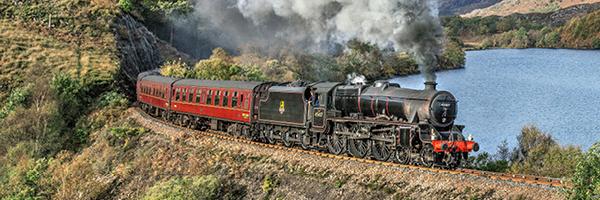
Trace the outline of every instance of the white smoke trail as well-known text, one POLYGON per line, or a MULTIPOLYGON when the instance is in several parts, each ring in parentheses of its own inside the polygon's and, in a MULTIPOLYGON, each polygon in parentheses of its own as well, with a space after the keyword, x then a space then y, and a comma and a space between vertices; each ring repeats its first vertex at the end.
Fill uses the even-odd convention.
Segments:
POLYGON ((357 39, 375 44, 383 48, 393 47, 396 51, 405 51, 411 53, 416 59, 427 81, 435 81, 434 71, 437 64, 437 58, 441 52, 442 29, 438 16, 437 1, 433 0, 197 0, 194 4, 195 9, 193 14, 203 20, 199 28, 206 33, 211 33, 211 39, 215 41, 220 45, 230 48, 237 48, 248 45, 272 52, 276 52, 278 48, 293 48, 297 50, 315 52, 328 52, 352 39, 357 39))

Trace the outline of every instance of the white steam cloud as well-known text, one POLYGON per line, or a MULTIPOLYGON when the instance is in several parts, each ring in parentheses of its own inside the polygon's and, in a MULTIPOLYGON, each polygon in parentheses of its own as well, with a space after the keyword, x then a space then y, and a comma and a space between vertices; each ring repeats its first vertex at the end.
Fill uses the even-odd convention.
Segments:
POLYGON ((434 71, 437 64, 437 58, 441 51, 442 28, 438 16, 437 1, 433 0, 197 0, 194 4, 194 10, 193 15, 200 19, 198 26, 201 32, 210 34, 209 38, 221 46, 235 49, 247 46, 256 47, 267 52, 276 52, 282 48, 313 52, 330 52, 338 50, 341 45, 352 39, 373 43, 382 48, 393 48, 397 51, 405 51, 411 53, 416 59, 427 81, 436 81, 434 71))

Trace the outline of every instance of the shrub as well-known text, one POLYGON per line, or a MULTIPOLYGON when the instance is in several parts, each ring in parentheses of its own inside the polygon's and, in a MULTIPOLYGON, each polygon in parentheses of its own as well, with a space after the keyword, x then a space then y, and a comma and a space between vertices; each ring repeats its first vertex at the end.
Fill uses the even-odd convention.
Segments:
POLYGON ((30 97, 31 95, 30 86, 24 86, 26 87, 18 88, 12 91, 5 103, 0 109, 0 120, 6 118, 16 107, 24 105, 30 97))
POLYGON ((4 199, 48 199, 47 189, 42 182, 43 179, 46 175, 46 171, 48 167, 48 159, 38 159, 38 160, 28 157, 21 157, 19 161, 10 166, 6 166, 8 169, 0 175, 6 176, 6 181, 0 182, 0 196, 4 199))
POLYGON ((544 176, 559 177, 566 177, 572 175, 574 169, 581 156, 581 149, 572 146, 562 147, 548 134, 544 133, 534 126, 528 125, 522 129, 521 133, 518 137, 518 146, 513 152, 511 171, 515 173, 519 173, 544 176))
POLYGON ((121 140, 125 140, 129 138, 139 136, 143 134, 144 133, 148 132, 145 128, 141 128, 139 127, 135 128, 127 125, 126 126, 111 128, 110 131, 111 136, 117 139, 121 140))
POLYGON ((156 183, 149 189, 147 191, 142 199, 147 200, 160 200, 167 199, 171 200, 204 199, 217 199, 220 195, 221 190, 220 185, 220 180, 215 176, 210 175, 208 176, 191 177, 177 178, 173 178, 169 180, 156 183))
POLYGON ((132 4, 131 0, 119 0, 117 5, 123 10, 127 12, 131 12, 133 8, 133 2, 132 4))
POLYGON ((127 107, 127 106, 129 102, 125 95, 115 91, 111 91, 105 93, 101 96, 99 101, 98 106, 103 107, 109 106, 110 107, 127 107))
POLYGON ((442 67, 460 67, 465 65, 465 57, 466 55, 460 44, 458 39, 454 38, 452 38, 447 41, 444 48, 444 51, 440 60, 440 63, 442 67))
POLYGON ((594 38, 592 42, 592 47, 595 49, 600 49, 600 38, 594 38))
POLYGON ((573 187, 570 195, 571 199, 594 199, 600 197, 600 141, 599 143, 594 144, 577 164, 575 172, 572 179, 573 187))
POLYGON ((168 61, 164 64, 161 66, 160 71, 161 75, 166 76, 176 77, 179 78, 183 78, 191 76, 191 72, 189 67, 187 63, 183 62, 180 60, 175 60, 171 61, 168 61))
POLYGON ((213 50, 212 54, 209 59, 201 60, 194 66, 193 73, 194 77, 199 79, 212 80, 263 80, 264 76, 262 72, 259 68, 253 65, 245 66, 240 65, 234 62, 232 57, 222 48, 217 48, 213 50))

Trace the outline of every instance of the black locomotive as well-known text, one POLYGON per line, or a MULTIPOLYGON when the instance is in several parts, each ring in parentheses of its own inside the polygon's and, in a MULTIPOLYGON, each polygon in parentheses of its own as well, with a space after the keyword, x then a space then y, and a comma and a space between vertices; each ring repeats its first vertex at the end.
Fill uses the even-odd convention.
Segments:
POLYGON ((471 138, 467 139, 462 134, 463 126, 453 124, 457 116, 457 99, 449 92, 436 90, 436 84, 431 82, 425 83, 425 90, 408 89, 386 81, 378 81, 373 84, 357 84, 333 82, 306 83, 302 82, 287 83, 259 82, 212 81, 188 79, 172 79, 146 73, 138 78, 138 100, 145 111, 180 125, 201 129, 212 129, 225 131, 233 135, 271 143, 281 143, 286 146, 298 145, 306 149, 319 149, 335 154, 348 153, 353 156, 362 158, 367 157, 383 161, 394 160, 400 163, 410 163, 430 166, 435 164, 450 167, 457 167, 470 151, 478 151, 479 147, 471 138))

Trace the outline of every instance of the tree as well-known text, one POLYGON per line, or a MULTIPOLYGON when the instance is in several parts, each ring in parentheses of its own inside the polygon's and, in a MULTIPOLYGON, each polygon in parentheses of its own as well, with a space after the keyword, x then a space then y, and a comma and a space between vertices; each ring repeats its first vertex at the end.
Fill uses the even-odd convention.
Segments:
POLYGON ((184 78, 192 76, 191 75, 190 69, 187 63, 183 62, 180 60, 174 60, 172 61, 168 61, 164 64, 161 66, 160 71, 161 75, 166 76, 181 78, 184 78))
POLYGON ((579 162, 576 167, 575 173, 572 179, 573 187, 570 194, 571 199, 592 199, 600 197, 600 142, 598 142, 592 146, 579 162))
POLYGON ((246 66, 242 66, 234 62, 232 57, 222 48, 217 48, 213 50, 212 54, 209 59, 201 60, 194 66, 193 73, 193 77, 200 79, 213 80, 263 80, 264 76, 258 67, 253 65, 246 66))
POLYGON ((446 67, 457 67, 464 66, 465 62, 465 53, 461 46, 460 41, 456 38, 450 38, 446 43, 444 47, 444 51, 440 60, 440 62, 441 66, 446 67))
POLYGON ((568 177, 574 173, 575 166, 581 157, 581 150, 577 147, 572 146, 562 147, 548 134, 541 131, 536 127, 531 125, 528 125, 522 129, 521 134, 517 137, 518 141, 518 147, 513 151, 511 171, 515 173, 520 173, 544 176, 557 177, 568 177))

